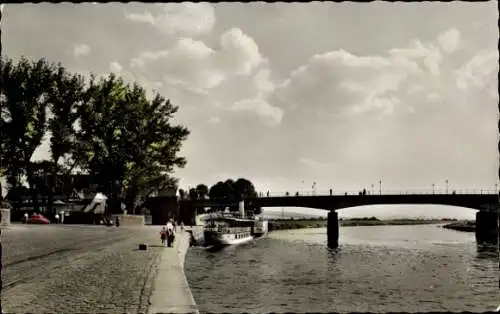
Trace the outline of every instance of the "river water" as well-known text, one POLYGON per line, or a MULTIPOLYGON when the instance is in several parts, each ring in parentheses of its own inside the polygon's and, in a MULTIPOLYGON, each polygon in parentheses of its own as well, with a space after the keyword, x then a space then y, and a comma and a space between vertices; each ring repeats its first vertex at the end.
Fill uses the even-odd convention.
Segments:
POLYGON ((443 229, 435 225, 391 226, 345 227, 340 229, 340 248, 334 251, 326 247, 326 228, 271 232, 267 237, 246 244, 228 247, 219 251, 209 251, 200 247, 191 248, 186 257, 185 271, 200 312, 249 312, 254 313, 273 312, 391 312, 454 311, 482 312, 494 310, 500 303, 498 255, 495 250, 476 246, 474 233, 466 233, 443 229))

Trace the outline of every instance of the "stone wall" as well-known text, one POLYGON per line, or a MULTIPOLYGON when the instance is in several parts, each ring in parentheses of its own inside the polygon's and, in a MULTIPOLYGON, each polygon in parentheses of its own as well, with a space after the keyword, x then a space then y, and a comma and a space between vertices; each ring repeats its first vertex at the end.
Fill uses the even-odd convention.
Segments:
POLYGON ((120 224, 122 226, 138 226, 145 225, 145 217, 142 215, 135 215, 121 214, 114 216, 119 218, 120 224))
POLYGON ((11 215, 10 209, 0 209, 1 213, 1 218, 0 225, 3 226, 9 226, 11 222, 11 215))

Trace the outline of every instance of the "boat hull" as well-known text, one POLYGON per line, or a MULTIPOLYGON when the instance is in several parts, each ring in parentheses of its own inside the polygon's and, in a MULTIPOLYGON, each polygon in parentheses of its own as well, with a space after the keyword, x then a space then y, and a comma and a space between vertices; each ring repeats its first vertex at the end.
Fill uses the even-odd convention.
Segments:
POLYGON ((245 243, 249 242, 253 240, 253 236, 249 235, 244 236, 233 233, 221 233, 205 232, 204 239, 205 237, 205 244, 209 246, 211 245, 215 246, 219 246, 236 245, 245 243))

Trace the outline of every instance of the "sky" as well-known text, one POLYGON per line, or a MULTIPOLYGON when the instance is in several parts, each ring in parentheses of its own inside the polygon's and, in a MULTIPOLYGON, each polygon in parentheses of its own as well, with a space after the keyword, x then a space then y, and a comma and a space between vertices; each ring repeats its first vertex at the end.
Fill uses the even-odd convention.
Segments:
MULTIPOLYGON (((244 177, 252 181, 258 190, 278 194, 299 191, 312 192, 314 181, 317 195, 332 189, 336 191, 357 191, 361 189, 389 191, 414 190, 444 190, 447 179, 450 189, 494 189, 498 175, 498 51, 497 4, 493 1, 484 3, 450 2, 393 3, 385 2, 359 3, 274 3, 90 4, 9 4, 5 6, 2 27, 3 54, 16 59, 23 55, 62 63, 70 71, 103 75, 114 72, 129 82, 138 82, 149 91, 156 90, 180 107, 175 121, 188 127, 192 133, 181 150, 188 162, 186 167, 175 172, 184 188, 204 183, 210 186, 223 179, 244 177)), ((35 159, 48 158, 48 140, 35 152, 35 159)))

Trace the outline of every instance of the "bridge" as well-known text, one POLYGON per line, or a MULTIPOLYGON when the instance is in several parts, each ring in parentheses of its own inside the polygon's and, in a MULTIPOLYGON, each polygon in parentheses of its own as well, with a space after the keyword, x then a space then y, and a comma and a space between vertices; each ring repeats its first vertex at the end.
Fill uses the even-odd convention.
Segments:
MULTIPOLYGON (((320 209, 329 211, 327 232, 328 236, 328 246, 332 248, 338 247, 339 229, 337 210, 354 207, 370 205, 405 204, 448 205, 469 208, 476 211, 476 239, 481 242, 486 241, 496 243, 498 239, 498 222, 499 196, 496 191, 479 190, 477 191, 451 191, 451 193, 415 191, 404 191, 385 194, 369 194, 346 192, 339 192, 320 195, 304 195, 300 193, 293 195, 282 193, 276 196, 269 193, 260 193, 260 197, 247 198, 242 201, 245 207, 300 207, 320 209)), ((239 200, 217 199, 181 199, 174 201, 178 207, 177 213, 193 215, 197 208, 234 206, 238 204, 239 200)), ((161 198, 156 198, 159 205, 161 198)))
MULTIPOLYGON (((260 207, 301 207, 328 210, 336 210, 353 207, 371 205, 400 204, 426 204, 443 205, 464 207, 476 210, 487 211, 496 210, 496 206, 499 202, 498 195, 494 194, 395 194, 373 195, 353 195, 328 195, 286 196, 269 196, 250 198, 244 200, 245 206, 260 207)), ((236 205, 238 201, 233 201, 221 199, 205 199, 189 200, 185 199, 178 202, 194 208, 220 207, 236 205)))

